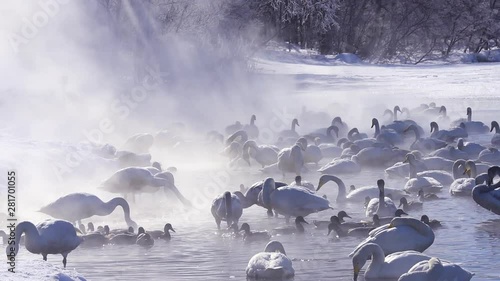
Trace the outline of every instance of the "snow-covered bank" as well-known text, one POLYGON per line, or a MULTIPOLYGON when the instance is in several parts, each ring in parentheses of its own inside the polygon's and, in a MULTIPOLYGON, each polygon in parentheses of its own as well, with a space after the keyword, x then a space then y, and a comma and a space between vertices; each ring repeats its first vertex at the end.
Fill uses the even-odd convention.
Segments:
POLYGON ((0 275, 0 280, 7 281, 19 281, 23 280, 36 281, 54 280, 65 281, 85 281, 87 280, 74 270, 68 269, 64 269, 58 266, 55 266, 48 262, 43 261, 40 256, 40 260, 29 260, 17 261, 16 266, 15 273, 8 272, 5 263, 2 263, 2 269, 0 275))

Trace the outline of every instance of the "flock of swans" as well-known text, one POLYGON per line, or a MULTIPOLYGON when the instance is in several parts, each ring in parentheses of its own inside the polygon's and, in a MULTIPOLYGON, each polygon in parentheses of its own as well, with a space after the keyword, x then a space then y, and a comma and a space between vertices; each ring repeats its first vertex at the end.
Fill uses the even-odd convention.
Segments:
POLYGON ((38 211, 53 218, 35 225, 27 221, 19 223, 16 229, 16 254, 23 234, 26 249, 47 259, 47 254, 62 254, 65 268, 68 254, 79 246, 101 246, 105 244, 135 244, 151 247, 157 239, 171 240, 170 231, 175 232, 171 224, 167 223, 163 230, 147 231, 132 220, 129 199, 133 203, 137 194, 163 191, 167 196, 174 194, 187 210, 192 204, 176 185, 174 180, 175 168, 163 169, 159 162, 151 162, 150 148, 154 145, 167 146, 181 153, 199 146, 216 149, 226 158, 230 166, 244 169, 256 164, 263 175, 261 180, 248 187, 242 185, 238 191, 226 191, 214 198, 210 207, 219 234, 243 240, 267 243, 263 252, 257 253, 251 258, 246 269, 247 276, 253 278, 285 279, 294 276, 295 271, 283 245, 277 239, 282 235, 304 233, 307 215, 351 204, 363 211, 367 218, 358 222, 344 221, 349 215, 343 210, 328 220, 311 222, 316 229, 335 233, 339 238, 350 236, 362 239, 349 256, 352 260, 354 281, 368 262, 364 274, 365 279, 378 278, 389 278, 402 281, 417 280, 469 280, 475 275, 454 263, 424 253, 433 243, 441 223, 424 215, 419 219, 409 217, 408 213, 422 209, 424 205, 441 200, 439 193, 448 191, 452 196, 469 197, 486 210, 500 215, 500 183, 494 180, 500 173, 500 153, 495 146, 500 145, 500 127, 495 120, 488 126, 472 119, 472 108, 467 108, 467 118, 449 120, 446 107, 426 104, 413 109, 396 107, 383 113, 392 120, 383 124, 376 118, 371 119, 372 135, 351 127, 338 116, 329 124, 317 124, 322 127, 307 134, 298 134, 299 121, 304 115, 292 121, 290 129, 277 132, 276 143, 259 143, 259 129, 256 124, 256 116, 252 115, 249 124, 234 123, 225 128, 224 134, 214 131, 209 132, 205 141, 184 140, 182 136, 184 125, 178 124, 171 129, 152 134, 138 134, 127 140, 121 152, 109 144, 94 147, 94 153, 99 156, 120 163, 120 168, 105 178, 99 186, 102 191, 122 195, 107 202, 90 193, 71 193, 48 203, 38 211), (264 208, 269 218, 283 216, 287 222, 293 217, 294 223, 267 231, 254 231, 247 222, 239 223, 245 210, 254 205, 264 208), (363 187, 347 186, 343 181, 366 169, 385 169, 386 178, 403 178, 407 183, 399 187, 387 187, 384 178, 363 187), (111 214, 119 205, 123 209, 127 229, 110 229, 108 225, 95 228, 91 221, 86 228, 81 220, 111 214), (334 201, 319 193, 322 187, 333 183, 339 188, 334 201), (494 131, 490 144, 480 144, 469 141, 473 135, 484 137, 494 131), (317 185, 303 180, 303 176, 316 171, 321 174, 317 185), (290 184, 278 180, 289 173, 296 177, 290 184), (329 159, 328 163, 321 167, 319 161, 329 159), (444 124, 449 124, 449 129, 440 129, 444 124), (403 114, 407 119, 399 120, 403 114))

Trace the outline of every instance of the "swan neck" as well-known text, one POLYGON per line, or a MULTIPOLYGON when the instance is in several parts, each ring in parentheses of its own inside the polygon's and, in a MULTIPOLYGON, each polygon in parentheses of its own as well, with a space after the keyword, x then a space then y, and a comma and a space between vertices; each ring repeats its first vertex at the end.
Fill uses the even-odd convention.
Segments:
POLYGON ((378 269, 382 266, 385 261, 385 256, 383 250, 377 245, 368 245, 362 250, 367 252, 363 254, 368 258, 370 255, 372 258, 372 260, 367 269, 367 272, 370 268, 371 270, 376 269, 374 270, 378 269))
POLYGON ((410 173, 409 178, 412 179, 417 177, 416 167, 415 166, 413 162, 414 161, 409 161, 409 169, 410 173))
POLYGON ((130 216, 130 208, 128 202, 124 199, 120 197, 117 197, 104 204, 106 209, 107 215, 111 214, 117 206, 121 206, 124 212, 124 218, 128 226, 134 224, 130 216))
POLYGON ((380 128, 378 120, 374 120, 375 132, 375 137, 377 137, 380 133, 380 128))
POLYGON ((454 163, 452 170, 453 175, 454 179, 457 179, 461 177, 459 170, 459 167, 464 164, 464 161, 458 160, 454 163))
MULTIPOLYGON (((22 234, 24 233, 26 237, 25 238, 25 243, 27 247, 37 247, 40 245, 41 241, 41 237, 36 227, 33 223, 25 221, 20 223, 16 226, 15 236, 16 234, 15 241, 14 251, 16 255, 17 255, 19 248, 19 244, 22 234)), ((10 248, 10 245, 6 246, 10 248)))

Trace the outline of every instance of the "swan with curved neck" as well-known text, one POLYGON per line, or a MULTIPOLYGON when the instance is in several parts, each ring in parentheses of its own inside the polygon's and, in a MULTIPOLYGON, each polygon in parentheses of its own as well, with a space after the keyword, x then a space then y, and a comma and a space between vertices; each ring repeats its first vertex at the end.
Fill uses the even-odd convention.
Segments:
POLYGON ((377 244, 371 243, 367 243, 357 250, 353 255, 352 260, 354 275, 354 281, 357 281, 359 273, 370 257, 371 257, 371 262, 368 266, 364 274, 365 279, 393 279, 398 278, 409 270, 412 266, 421 261, 429 260, 431 257, 422 253, 414 251, 404 251, 391 254, 386 257, 381 247, 377 244))
POLYGON ((114 198, 107 202, 103 202, 101 199, 94 195, 86 193, 73 193, 62 197, 51 203, 41 208, 39 211, 58 219, 62 219, 80 224, 82 219, 85 219, 94 216, 106 216, 112 213, 117 206, 121 206, 124 212, 124 218, 127 225, 136 228, 137 224, 130 218, 130 208, 128 203, 124 198, 118 197, 114 198))
POLYGON ((442 261, 435 257, 433 257, 428 260, 421 261, 417 263, 411 268, 409 269, 407 273, 401 275, 398 281, 405 281, 428 280, 454 280, 467 281, 471 280, 474 274, 464 269, 457 264, 452 263, 447 261, 442 261))
POLYGON ((253 140, 249 140, 244 143, 243 148, 242 158, 250 165, 250 157, 251 157, 260 164, 262 165, 262 167, 276 163, 278 156, 278 150, 276 147, 264 145, 260 146, 253 140))
MULTIPOLYGON (((338 186, 338 192, 336 200, 337 204, 338 203, 349 201, 353 201, 362 202, 367 196, 371 198, 379 196, 379 190, 378 186, 367 186, 353 189, 348 195, 344 182, 339 178, 335 176, 326 174, 320 177, 316 192, 320 191, 320 188, 330 181, 335 182, 338 186)), ((388 194, 391 193, 395 200, 398 200, 406 194, 403 190, 388 188, 384 187, 384 189, 388 194)))
POLYGON ((6 246, 7 257, 13 252, 16 256, 19 249, 19 243, 22 235, 25 234, 25 246, 28 251, 35 254, 40 254, 43 256, 43 260, 46 261, 48 254, 61 254, 63 257, 63 261, 64 269, 66 266, 68 254, 79 246, 83 239, 77 236, 75 229, 70 222, 63 220, 47 220, 35 226, 33 223, 26 221, 21 222, 16 226, 15 235, 15 244, 6 246))
POLYGON ((417 150, 427 152, 431 152, 433 151, 448 146, 446 142, 438 139, 432 138, 421 138, 421 134, 416 126, 412 124, 406 128, 404 132, 413 131, 415 135, 415 141, 410 145, 410 149, 415 150, 417 150))
POLYGON ((424 192, 435 192, 439 191, 443 188, 442 184, 433 178, 429 177, 422 176, 418 176, 416 170, 416 159, 414 154, 408 153, 404 162, 409 163, 410 178, 405 185, 404 190, 408 192, 417 192, 422 189, 424 192))
MULTIPOLYGON (((102 183, 98 188, 112 193, 129 194, 135 195, 137 193, 155 193, 162 187, 166 195, 167 190, 172 191, 185 206, 191 206, 191 203, 180 193, 175 185, 173 174, 167 171, 161 172, 154 175, 151 172, 144 168, 136 167, 130 167, 128 168, 122 169, 116 172, 109 178, 102 183)), ((131 200, 135 201, 134 195, 131 200)))
POLYGON ((246 131, 242 130, 239 130, 235 132, 226 139, 225 144, 228 145, 232 143, 234 141, 236 141, 241 144, 245 143, 248 139, 248 135, 246 131), (236 139, 239 138, 238 140, 236 139))
POLYGON ((488 179, 487 184, 480 184, 475 186, 472 191, 472 196, 474 201, 478 204, 485 209, 490 211, 500 216, 500 182, 493 184, 493 181, 495 177, 500 175, 500 166, 494 166, 488 169, 488 179))
POLYGON ((369 243, 374 243, 379 245, 383 249, 385 256, 396 252, 411 250, 422 252, 426 249, 431 246, 434 241, 435 235, 431 228, 424 223, 414 218, 394 218, 390 224, 384 225, 377 228, 370 232, 369 237, 359 244, 349 256, 352 257, 360 248, 369 243))
POLYGON ((399 144, 403 142, 403 140, 402 136, 395 131, 391 129, 383 129, 380 127, 378 119, 374 118, 373 117, 371 128, 375 128, 375 132, 374 137, 375 138, 379 141, 387 143, 391 145, 399 144))

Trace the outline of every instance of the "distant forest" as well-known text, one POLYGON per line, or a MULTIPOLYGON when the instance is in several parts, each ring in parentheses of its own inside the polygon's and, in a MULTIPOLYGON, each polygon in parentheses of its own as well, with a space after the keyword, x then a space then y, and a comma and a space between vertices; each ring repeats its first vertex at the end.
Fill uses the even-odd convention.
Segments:
POLYGON ((111 18, 119 21, 120 15, 127 5, 134 7, 141 5, 155 18, 156 32, 189 34, 203 40, 205 44, 220 44, 220 39, 228 39, 256 49, 264 45, 271 40, 286 43, 291 46, 316 50, 322 54, 353 53, 366 60, 377 62, 405 58, 413 62, 417 62, 432 58, 442 58, 454 53, 475 53, 500 47, 500 1, 494 0, 208 0, 151 0, 138 2, 123 0, 99 0, 102 7, 111 18))

